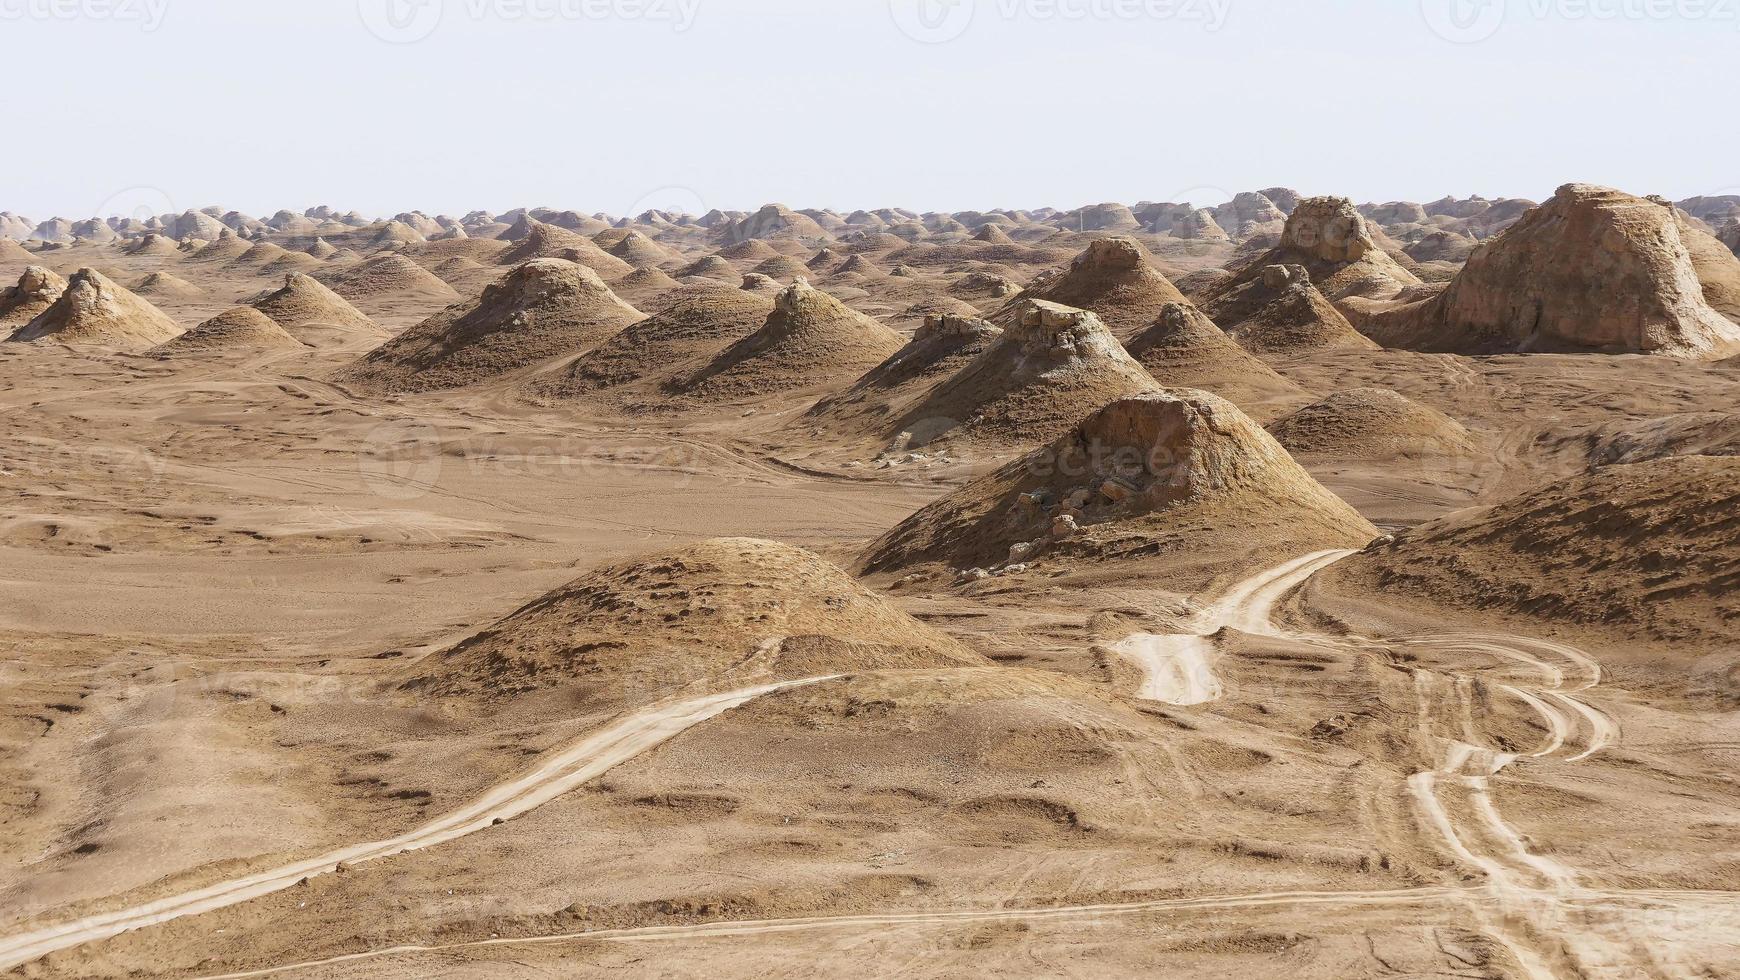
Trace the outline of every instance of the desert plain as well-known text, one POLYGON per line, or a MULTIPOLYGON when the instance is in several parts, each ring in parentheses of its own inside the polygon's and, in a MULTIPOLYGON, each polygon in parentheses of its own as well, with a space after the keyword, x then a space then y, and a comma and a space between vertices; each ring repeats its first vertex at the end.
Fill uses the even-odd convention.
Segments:
POLYGON ((1574 182, 1532 199, 1367 203, 1270 187, 1214 206, 1149 202, 986 212, 794 209, 617 216, 542 208, 382 219, 321 207, 257 217, 221 208, 140 218, 0 218, 0 698, 0 968, 17 977, 295 978, 837 976, 1672 978, 1740 977, 1740 197, 1666 199, 1574 182))

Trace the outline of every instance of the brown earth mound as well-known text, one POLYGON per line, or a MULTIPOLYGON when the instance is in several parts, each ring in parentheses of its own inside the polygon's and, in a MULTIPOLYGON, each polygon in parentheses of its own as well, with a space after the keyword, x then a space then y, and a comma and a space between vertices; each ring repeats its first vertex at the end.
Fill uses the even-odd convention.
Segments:
POLYGON ((1024 297, 1015 300, 1004 319, 1003 333, 957 373, 940 384, 898 420, 898 431, 913 432, 913 446, 966 442, 985 447, 1027 446, 1056 437, 1098 406, 1119 398, 1160 390, 1157 382, 1128 354, 1101 320, 1091 312, 1024 297))
POLYGON ((1740 414, 1725 412, 1702 412, 1677 414, 1638 421, 1630 420, 1610 423, 1586 435, 1588 462, 1594 466, 1637 463, 1677 455, 1740 456, 1740 414))
POLYGON ((92 269, 84 268, 74 274, 59 297, 8 339, 15 341, 49 340, 70 345, 89 345, 141 352, 176 336, 183 331, 176 322, 154 306, 92 269))
POLYGON ((581 353, 644 316, 614 294, 591 269, 560 259, 536 259, 514 269, 470 303, 452 305, 372 351, 336 377, 370 392, 416 392, 476 385, 542 364, 551 358, 581 353))
POLYGON ((754 539, 724 537, 600 568, 548 593, 471 638, 422 663, 405 687, 500 700, 560 686, 584 702, 649 701, 691 685, 719 687, 876 669, 981 666, 988 662, 937 630, 920 623, 830 563, 800 548, 754 539))
POLYGON ((1127 238, 1109 238, 1095 241, 1073 261, 1067 270, 1043 284, 1029 289, 1021 297, 1048 301, 1094 312, 1120 340, 1130 337, 1154 323, 1167 304, 1188 301, 1167 278, 1149 264, 1147 252, 1137 241, 1127 238))
POLYGON ((1296 393, 1298 388, 1228 336, 1207 315, 1190 303, 1176 303, 1166 305, 1155 323, 1131 339, 1126 346, 1130 355, 1164 386, 1202 389, 1242 405, 1278 395, 1296 393))
POLYGON ((660 298, 682 288, 681 284, 664 272, 656 268, 641 268, 610 283, 611 290, 641 310, 651 310, 659 308, 660 298))
POLYGON ((68 281, 50 269, 34 265, 26 268, 16 284, 0 291, 0 327, 15 327, 29 322, 52 305, 65 291, 68 281))
MULTIPOLYGON (((944 314, 928 316, 915 332, 911 341, 840 394, 819 400, 796 424, 813 430, 885 440, 896 436, 914 401, 988 349, 1003 332, 995 326, 976 317, 944 314)), ((905 444, 925 442, 936 433, 916 433, 905 444)))
POLYGON ((1269 424, 1268 431, 1293 455, 1353 459, 1379 459, 1399 456, 1466 455, 1476 451, 1468 431, 1459 423, 1439 411, 1412 401, 1391 390, 1382 388, 1353 388, 1334 393, 1269 424))
POLYGON ((638 269, 654 268, 678 260, 679 256, 669 251, 640 232, 631 230, 618 242, 607 249, 608 253, 638 269))
POLYGON ((275 321, 300 342, 316 346, 323 346, 347 338, 380 336, 381 328, 342 297, 312 277, 300 274, 287 276, 283 286, 253 301, 249 304, 275 321))
POLYGON ((446 304, 460 299, 459 293, 432 273, 401 255, 389 253, 373 257, 359 264, 319 274, 316 278, 340 296, 352 302, 379 309, 389 309, 406 304, 446 304))
POLYGON ((192 260, 198 262, 220 262, 225 263, 235 260, 250 250, 251 244, 226 228, 218 237, 192 254, 192 260))
POLYGON ((1261 274, 1215 294, 1203 307, 1203 312, 1244 348, 1260 354, 1283 356, 1327 349, 1377 350, 1379 346, 1357 331, 1342 313, 1313 284, 1304 266, 1264 266, 1261 274))
POLYGON ((1331 583, 1368 594, 1401 595, 1468 610, 1513 613, 1610 630, 1616 628, 1667 641, 1731 644, 1740 611, 1740 538, 1733 531, 1740 510, 1740 457, 1675 456, 1637 464, 1604 467, 1491 506, 1423 525, 1330 569, 1331 583))
POLYGON ((153 272, 143 278, 133 288, 138 295, 165 299, 185 300, 202 298, 207 295, 205 290, 181 278, 166 272, 153 272))
POLYGON ((153 349, 153 354, 166 355, 223 350, 287 350, 304 349, 304 345, 273 320, 253 307, 239 306, 204 321, 177 337, 153 349))
POLYGON ((1376 535, 1375 529, 1344 502, 1317 483, 1277 442, 1233 405, 1208 393, 1179 388, 1120 399, 1103 407, 1049 445, 1011 463, 922 509, 868 547, 861 561, 865 573, 876 573, 936 562, 960 568, 1040 561, 1134 557, 1191 549, 1229 549, 1229 529, 1237 528, 1237 548, 1283 549, 1294 555, 1334 547, 1358 547, 1376 535))
POLYGON ((648 409, 666 406, 663 385, 694 370, 698 361, 712 358, 729 345, 759 331, 774 310, 769 298, 728 286, 683 287, 683 296, 656 314, 630 326, 581 357, 555 377, 536 381, 533 393, 552 398, 586 398, 609 392, 614 398, 648 409))
POLYGON ((1350 201, 1344 198, 1324 197, 1301 200, 1289 215, 1279 243, 1237 268, 1232 276, 1210 288, 1202 299, 1210 301, 1264 277, 1269 266, 1302 266, 1319 291, 1336 303, 1348 297, 1388 298, 1421 281, 1382 249, 1373 229, 1350 201))
POLYGON ((524 233, 512 239, 513 245, 495 259, 503 265, 516 265, 539 258, 559 258, 588 267, 607 280, 619 278, 633 271, 633 266, 605 251, 585 235, 527 217, 516 229, 524 226, 524 233))
POLYGON ((679 392, 696 398, 737 397, 784 391, 856 378, 904 346, 904 339, 890 328, 849 308, 801 279, 776 294, 773 311, 760 329, 724 350, 710 363, 676 384, 679 392))
POLYGON ((1705 301, 1710 307, 1740 325, 1740 259, 1723 243, 1703 230, 1694 226, 1682 213, 1675 211, 1682 242, 1686 247, 1694 270, 1701 284, 1705 301))
POLYGON ((1501 235, 1478 248, 1452 283, 1434 298, 1372 314, 1363 328, 1386 346, 1437 352, 1476 353, 1551 351, 1643 352, 1712 360, 1740 350, 1740 326, 1711 308, 1671 207, 1597 186, 1572 184, 1560 188, 1552 200, 1532 210, 1501 235))

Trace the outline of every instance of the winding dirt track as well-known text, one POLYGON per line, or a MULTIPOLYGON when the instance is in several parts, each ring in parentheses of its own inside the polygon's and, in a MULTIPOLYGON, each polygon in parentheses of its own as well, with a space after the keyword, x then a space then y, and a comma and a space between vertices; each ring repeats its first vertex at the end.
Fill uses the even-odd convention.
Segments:
POLYGON ((765 694, 836 678, 831 676, 776 683, 656 705, 614 723, 549 758, 520 777, 492 789, 469 804, 397 837, 353 845, 280 867, 250 873, 213 885, 113 912, 104 912, 0 940, 0 970, 13 967, 53 952, 185 916, 230 906, 295 885, 299 880, 335 871, 342 865, 352 865, 440 844, 481 830, 535 808, 566 793, 700 723, 765 694))
MULTIPOLYGON (((1619 739, 1614 721, 1581 698, 1603 678, 1599 663, 1580 650, 1546 641, 1480 632, 1398 637, 1387 645, 1511 661, 1539 679, 1496 686, 1540 715, 1548 736, 1533 753, 1500 752, 1474 743, 1470 698, 1443 698, 1442 687, 1465 688, 1473 678, 1418 669, 1413 673, 1418 722, 1413 736, 1422 752, 1439 763, 1408 778, 1405 788, 1421 828, 1444 854, 1486 880, 1480 885, 1426 887, 1396 891, 1288 892, 1104 905, 799 918, 493 939, 439 946, 402 946, 224 975, 231 980, 399 954, 581 940, 634 942, 756 935, 815 929, 862 928, 1149 913, 1315 906, 1348 908, 1462 902, 1487 933, 1504 944, 1528 977, 1682 977, 1650 928, 1651 917, 1664 911, 1695 915, 1710 923, 1732 921, 1737 908, 1733 894, 1586 888, 1573 869, 1536 851, 1504 819, 1490 797, 1490 779, 1521 758, 1581 762, 1619 739), (1462 705, 1461 739, 1440 735, 1432 708, 1449 700, 1462 705)), ((622 719, 452 813, 397 838, 358 845, 173 897, 0 940, 0 969, 29 961, 49 952, 253 898, 350 864, 439 844, 539 806, 691 727, 764 694, 834 678, 810 678, 664 704, 622 719)), ((1374 647, 1375 641, 1286 630, 1273 624, 1274 608, 1294 589, 1351 552, 1331 550, 1297 558, 1235 585, 1191 622, 1191 632, 1152 640, 1203 645, 1222 627, 1303 643, 1358 651, 1374 647)))

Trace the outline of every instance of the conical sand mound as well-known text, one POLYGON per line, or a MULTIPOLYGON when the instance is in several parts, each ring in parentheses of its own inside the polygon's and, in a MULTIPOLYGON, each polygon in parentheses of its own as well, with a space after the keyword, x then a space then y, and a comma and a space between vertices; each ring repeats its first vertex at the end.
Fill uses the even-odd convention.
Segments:
POLYGON ((317 278, 334 292, 354 303, 385 310, 404 304, 446 304, 460 299, 459 294, 437 276, 401 255, 383 254, 369 259, 357 265, 321 273, 317 278))
POLYGON ((1169 280, 1150 265, 1146 251, 1133 239, 1109 238, 1093 242, 1062 274, 1021 295, 1026 298, 1044 300, 1093 312, 1121 339, 1131 336, 1155 322, 1164 305, 1188 301, 1169 280))
POLYGON ((778 257, 783 254, 765 242, 758 239, 752 239, 725 246, 717 252, 717 256, 745 268, 750 268, 766 260, 778 257))
POLYGON ((1015 244, 1013 239, 1009 236, 1001 225, 993 223, 986 225, 973 235, 974 241, 986 244, 1008 245, 1015 244))
POLYGON ((325 263, 304 253, 286 250, 279 256, 257 267, 257 274, 274 278, 300 273, 310 273, 324 268, 325 263))
POLYGON ((1379 346, 1359 332, 1312 283, 1304 266, 1266 266, 1260 275, 1219 293, 1205 303, 1202 311, 1243 347, 1260 354, 1283 356, 1327 349, 1376 350, 1379 346))
POLYGON ((255 350, 282 350, 303 349, 305 345, 298 341, 274 321, 253 307, 242 306, 233 308, 199 324, 177 337, 153 349, 154 353, 165 355, 226 350, 244 351, 255 350))
POLYGON ((751 271, 783 283, 789 283, 809 275, 809 270, 803 263, 790 256, 779 255, 757 264, 751 271))
MULTIPOLYGON (((914 402, 988 349, 1002 333, 1001 329, 977 317, 944 314, 926 317, 910 342, 839 395, 825 398, 812 407, 796 424, 802 428, 825 431, 836 436, 855 436, 883 442, 898 435, 898 425, 905 419, 914 402)), ((914 438, 921 440, 935 433, 914 433, 914 438)))
POLYGON ((142 279, 135 285, 134 290, 138 295, 153 298, 169 300, 189 300, 201 298, 207 295, 205 290, 167 272, 153 272, 142 279))
POLYGON ((665 297, 679 295, 683 286, 665 272, 655 268, 642 268, 635 271, 611 283, 612 290, 636 307, 645 311, 656 311, 664 305, 665 297))
POLYGON ((1375 459, 1428 456, 1465 456, 1477 451, 1468 432, 1461 424, 1436 410, 1414 402, 1387 388, 1357 388, 1338 391, 1269 424, 1268 431, 1294 455, 1341 459, 1375 459))
POLYGON ((250 303, 254 308, 267 315, 299 341, 316 346, 325 346, 351 338, 380 336, 382 329, 343 298, 312 277, 305 275, 287 276, 283 286, 250 303))
POLYGON ((709 255, 695 261, 677 271, 677 278, 699 277, 713 279, 726 283, 734 283, 739 280, 740 274, 736 267, 722 257, 715 255, 709 255))
POLYGON ((373 351, 339 375, 340 379, 372 392, 410 392, 462 387, 484 383, 534 366, 555 357, 580 353, 644 317, 614 294, 592 270, 561 259, 537 259, 515 268, 471 303, 445 309, 373 351))
POLYGON ((619 242, 605 250, 610 254, 638 269, 654 268, 676 260, 677 256, 638 231, 629 231, 619 242))
POLYGON ((51 306, 67 289, 67 280, 51 270, 40 266, 28 266, 17 283, 0 291, 0 329, 10 329, 28 323, 51 306))
POLYGON ((468 640, 420 663, 408 688, 494 699, 518 697, 561 685, 585 693, 587 705, 621 698, 628 691, 644 702, 696 683, 743 686, 737 675, 748 665, 761 678, 795 678, 867 670, 984 665, 988 663, 939 631, 917 621, 831 564, 801 549, 762 540, 729 538, 707 541, 602 567, 550 592, 468 640))
POLYGON ((231 262, 249 251, 251 245, 227 228, 218 237, 195 252, 192 256, 192 260, 198 262, 231 262))
POLYGON ((175 242, 161 235, 151 233, 143 236, 135 243, 126 249, 127 254, 134 257, 181 258, 183 254, 175 242))
POLYGON ((1100 408, 1052 443, 948 495, 904 521, 866 549, 862 562, 865 572, 887 572, 927 563, 989 568, 1003 564, 1099 559, 1182 551, 1284 551, 1289 556, 1332 547, 1358 547, 1376 535, 1373 526, 1308 475, 1278 443, 1233 405, 1205 392, 1177 389, 1120 399, 1100 408))
POLYGON ((269 241, 261 241, 253 244, 228 264, 236 270, 262 266, 279 259, 290 253, 280 245, 269 241))
POLYGON ((1166 305, 1155 323, 1127 342, 1127 352, 1164 386, 1202 389, 1243 405, 1278 395, 1296 392, 1298 388, 1233 340, 1199 309, 1185 302, 1166 305))
POLYGON ((341 250, 324 239, 317 237, 313 243, 305 250, 310 256, 324 261, 329 259, 341 250))
POLYGON ((956 374, 939 385, 898 420, 899 430, 913 433, 915 447, 943 440, 987 446, 1028 446, 1055 438, 1094 408, 1116 399, 1159 390, 1159 385, 1124 349, 1097 316, 1089 312, 1039 300, 1019 298, 1005 318, 1004 333, 956 374))
POLYGON ((1370 549, 1330 569, 1323 587, 1493 614, 1498 611, 1685 644, 1732 649, 1735 622, 1740 620, 1740 537, 1734 533, 1735 514, 1740 513, 1740 457, 1676 456, 1630 465, 1609 466, 1525 493, 1491 507, 1461 512, 1399 534, 1391 546, 1370 549))
POLYGON ((1366 331, 1388 346, 1463 353, 1551 351, 1643 352, 1712 360, 1740 351, 1740 327, 1711 308, 1671 207, 1605 188, 1574 184, 1561 187, 1552 200, 1530 211, 1504 233, 1477 249, 1451 284, 1436 297, 1371 315, 1366 331))
POLYGON ((513 246, 501 254, 496 261, 508 265, 515 265, 540 258, 560 258, 588 267, 605 279, 616 279, 633 271, 633 266, 605 251, 584 235, 556 226, 526 218, 521 224, 526 228, 524 234, 513 239, 513 246))
POLYGON ((731 286, 685 287, 681 297, 656 314, 630 326, 579 358, 555 378, 534 382, 534 393, 553 398, 593 398, 609 391, 613 399, 646 411, 668 406, 663 385, 694 370, 697 364, 707 362, 725 348, 761 329, 773 311, 772 300, 731 286))
POLYGON ((853 379, 905 345, 900 335, 878 322, 847 307, 800 279, 775 296, 775 307, 760 330, 722 351, 718 357, 677 386, 686 395, 702 398, 733 398, 785 391, 853 379))
POLYGON ((15 341, 49 340, 72 345, 87 345, 141 351, 181 334, 181 328, 163 312, 93 269, 85 268, 72 275, 64 292, 50 305, 10 338, 15 341))
POLYGON ((29 265, 35 261, 35 255, 12 239, 0 237, 0 264, 14 264, 29 265))

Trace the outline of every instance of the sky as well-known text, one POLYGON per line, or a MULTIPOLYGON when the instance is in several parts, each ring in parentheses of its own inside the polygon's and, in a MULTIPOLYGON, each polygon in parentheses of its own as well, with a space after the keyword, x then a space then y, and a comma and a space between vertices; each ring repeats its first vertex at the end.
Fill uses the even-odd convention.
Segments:
POLYGON ((700 212, 780 202, 796 207, 965 210, 1148 200, 1219 204, 1237 191, 1281 185, 1363 201, 1432 200, 1447 194, 1543 198, 1573 179, 1673 197, 1740 192, 1740 0, 0 0, 9 82, 0 92, 9 145, 0 152, 0 208, 35 218, 156 213, 219 205, 259 215, 322 204, 372 215, 541 206, 631 215, 652 206, 700 212))

